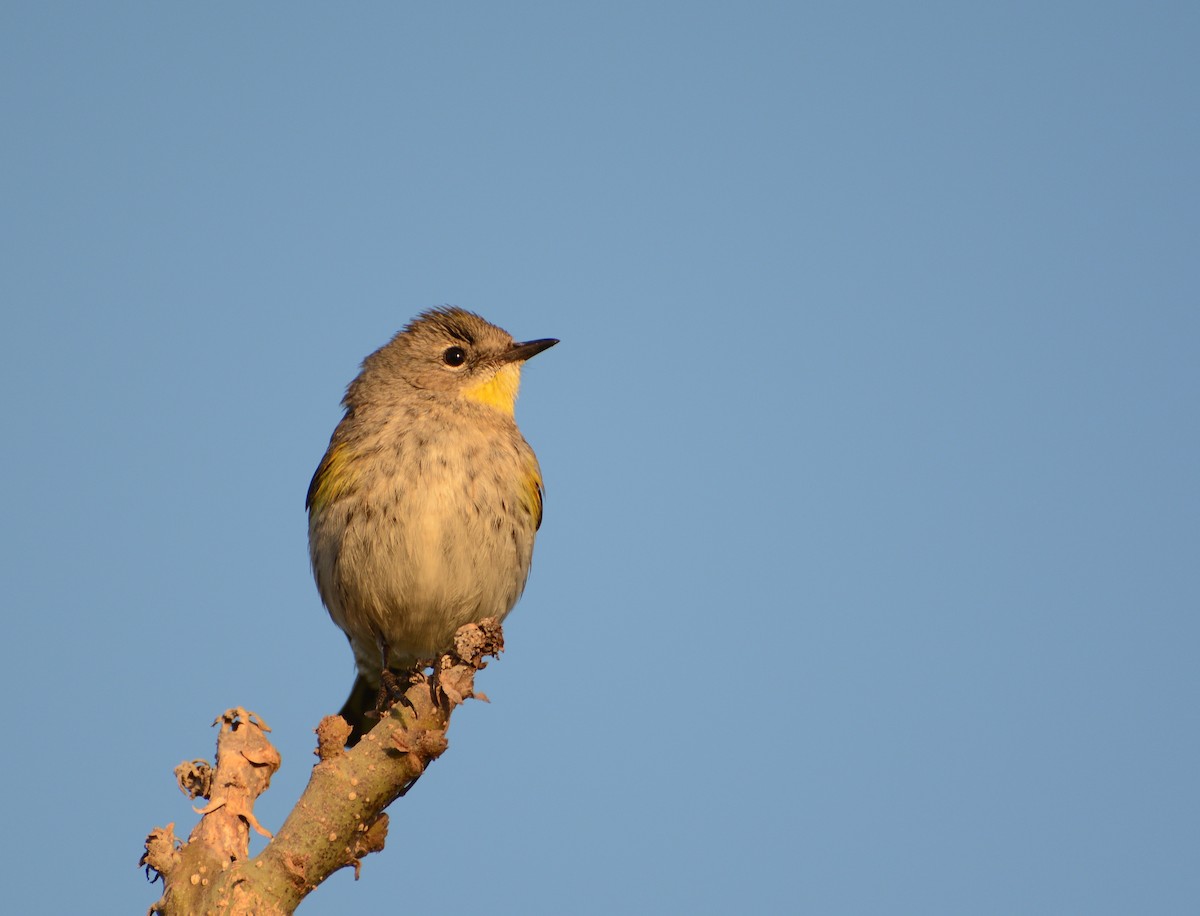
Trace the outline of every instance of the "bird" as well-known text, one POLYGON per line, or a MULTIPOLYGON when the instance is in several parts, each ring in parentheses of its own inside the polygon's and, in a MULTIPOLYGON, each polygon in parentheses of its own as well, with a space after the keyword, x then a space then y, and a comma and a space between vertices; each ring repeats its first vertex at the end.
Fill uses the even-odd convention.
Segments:
POLYGON ((365 359, 343 398, 344 413, 312 478, 306 497, 311 565, 318 592, 332 620, 347 635, 358 673, 341 714, 353 728, 348 744, 355 744, 369 725, 386 672, 409 672, 451 647, 457 628, 489 617, 504 618, 520 598, 530 570, 535 538, 543 517, 543 478, 537 458, 515 423, 515 404, 525 361, 560 342, 552 337, 517 343, 510 334, 471 311, 449 306, 426 310, 365 359))

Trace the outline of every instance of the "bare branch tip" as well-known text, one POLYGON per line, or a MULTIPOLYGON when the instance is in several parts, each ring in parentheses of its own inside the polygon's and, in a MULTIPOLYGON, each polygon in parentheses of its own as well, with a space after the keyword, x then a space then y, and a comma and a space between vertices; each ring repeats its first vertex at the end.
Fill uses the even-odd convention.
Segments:
POLYGON ((339 715, 331 715, 323 718, 315 730, 317 737, 317 747, 314 752, 319 759, 323 761, 333 759, 345 753, 344 747, 352 732, 352 727, 339 715))
POLYGON ((213 725, 222 725, 236 730, 240 725, 253 725, 265 732, 271 732, 270 728, 259 715, 242 707, 234 707, 226 710, 214 720, 213 725))

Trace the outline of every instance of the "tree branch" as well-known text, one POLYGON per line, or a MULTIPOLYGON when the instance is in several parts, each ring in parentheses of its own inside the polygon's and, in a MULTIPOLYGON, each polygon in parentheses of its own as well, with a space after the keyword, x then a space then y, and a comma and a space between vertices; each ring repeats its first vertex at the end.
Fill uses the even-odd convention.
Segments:
POLYGON ((317 728, 319 762, 314 766, 308 786, 276 835, 256 858, 248 858, 249 829, 270 836, 253 815, 253 804, 280 765, 280 756, 264 735, 270 730, 257 716, 240 708, 228 710, 213 724, 220 724, 215 767, 203 761, 184 762, 175 771, 183 792, 210 800, 186 843, 179 845, 172 824, 150 832, 140 864, 164 882, 164 894, 149 910, 150 916, 219 913, 225 916, 291 914, 303 898, 339 868, 353 866, 358 877, 363 856, 383 849, 389 821, 383 810, 409 789, 428 765, 447 748, 445 735, 453 709, 470 697, 487 698, 474 690, 474 674, 504 648, 500 622, 492 618, 459 628, 454 650, 437 659, 432 674, 414 673, 406 692, 352 750, 343 750, 350 728, 339 716, 327 716, 317 728))

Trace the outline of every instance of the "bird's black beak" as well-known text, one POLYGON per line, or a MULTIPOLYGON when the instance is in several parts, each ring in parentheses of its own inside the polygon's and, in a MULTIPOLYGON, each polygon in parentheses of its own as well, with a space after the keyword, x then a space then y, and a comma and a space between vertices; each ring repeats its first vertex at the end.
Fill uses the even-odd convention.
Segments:
POLYGON ((503 356, 504 362, 523 362, 527 360, 558 343, 559 339, 541 339, 525 342, 515 343, 503 356))

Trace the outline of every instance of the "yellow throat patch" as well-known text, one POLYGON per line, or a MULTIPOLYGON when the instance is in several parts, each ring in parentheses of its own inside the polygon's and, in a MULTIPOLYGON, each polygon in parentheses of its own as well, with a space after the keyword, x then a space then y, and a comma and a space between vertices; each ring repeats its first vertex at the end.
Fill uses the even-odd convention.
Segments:
POLYGON ((520 364, 510 363, 505 365, 489 378, 464 389, 462 395, 469 399, 495 408, 510 416, 514 415, 515 401, 518 393, 520 381, 520 364))

